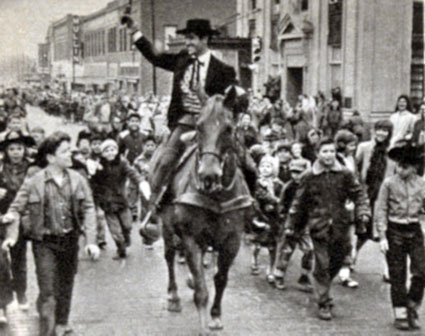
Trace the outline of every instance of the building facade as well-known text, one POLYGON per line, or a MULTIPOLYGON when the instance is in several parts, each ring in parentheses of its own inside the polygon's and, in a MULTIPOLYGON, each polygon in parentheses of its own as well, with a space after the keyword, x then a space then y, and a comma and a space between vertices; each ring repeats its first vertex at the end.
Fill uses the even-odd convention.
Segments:
MULTIPOLYGON (((141 89, 140 67, 141 57, 137 51, 133 48, 130 34, 120 21, 128 2, 123 0, 117 0, 110 3, 104 8, 99 11, 82 18, 83 64, 83 72, 81 78, 77 78, 77 82, 87 88, 92 88, 96 91, 100 90, 110 92, 118 90, 124 91, 130 93, 139 93, 141 89)), ((135 0, 132 5, 132 15, 136 20, 137 24, 140 17, 140 1, 135 0)))
POLYGON ((423 10, 423 2, 409 0, 251 0, 238 0, 238 10, 244 19, 239 21, 237 29, 240 36, 253 37, 259 36, 262 40, 262 51, 261 58, 253 71, 253 87, 256 92, 263 92, 263 85, 269 76, 280 76, 282 85, 281 96, 291 103, 295 102, 300 93, 315 95, 321 90, 329 98, 332 87, 340 87, 343 95, 343 106, 347 111, 359 110, 364 117, 369 118, 379 117, 393 111, 397 97, 404 92, 411 95, 417 103, 421 100, 424 92, 423 10))
POLYGON ((80 74, 82 71, 81 65, 73 63, 73 26, 74 18, 79 18, 69 14, 67 16, 51 24, 48 30, 46 41, 48 45, 50 58, 48 58, 51 76, 54 80, 62 85, 64 89, 70 90, 72 82, 76 75, 80 74))

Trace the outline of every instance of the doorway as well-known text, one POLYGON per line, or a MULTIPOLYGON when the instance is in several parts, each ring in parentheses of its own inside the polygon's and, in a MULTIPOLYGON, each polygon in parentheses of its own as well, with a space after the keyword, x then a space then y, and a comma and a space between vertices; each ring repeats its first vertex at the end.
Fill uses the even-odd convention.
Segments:
POLYGON ((287 67, 287 73, 286 98, 290 105, 294 107, 298 100, 299 95, 303 94, 303 67, 287 67))

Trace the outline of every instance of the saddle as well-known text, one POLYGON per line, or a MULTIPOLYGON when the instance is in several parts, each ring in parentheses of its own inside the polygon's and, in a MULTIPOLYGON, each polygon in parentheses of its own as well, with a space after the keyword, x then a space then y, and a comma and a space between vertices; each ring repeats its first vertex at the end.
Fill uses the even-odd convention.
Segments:
POLYGON ((222 215, 229 212, 251 207, 253 202, 249 189, 246 183, 245 178, 240 169, 236 168, 235 174, 231 182, 228 186, 224 186, 223 190, 212 195, 202 193, 198 185, 197 166, 197 148, 196 144, 192 144, 185 152, 179 161, 176 172, 175 179, 179 182, 174 184, 173 190, 172 203, 193 206, 208 210, 218 215, 222 215))

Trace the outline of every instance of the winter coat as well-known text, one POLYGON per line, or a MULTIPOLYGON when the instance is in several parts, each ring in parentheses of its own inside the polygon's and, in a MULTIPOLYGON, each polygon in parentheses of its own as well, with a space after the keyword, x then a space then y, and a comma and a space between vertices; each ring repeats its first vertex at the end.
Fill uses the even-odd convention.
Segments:
MULTIPOLYGON (((18 237, 20 219, 22 216, 22 226, 24 236, 32 240, 42 240, 46 230, 44 217, 45 213, 45 193, 46 169, 42 169, 30 177, 26 178, 9 208, 7 214, 11 214, 15 219, 12 224, 7 227, 7 237, 16 241, 18 237)), ((78 232, 84 233, 88 244, 95 244, 96 240, 96 215, 91 191, 85 178, 75 171, 67 168, 66 172, 69 176, 72 193, 72 219, 78 232)))
POLYGON ((3 199, 0 200, 0 213, 2 214, 6 213, 7 209, 14 199, 25 178, 30 162, 25 159, 22 163, 17 166, 13 167, 11 163, 6 162, 0 163, 0 188, 8 190, 3 199))
POLYGON ((100 206, 106 213, 112 213, 120 211, 127 208, 128 206, 125 189, 126 180, 130 179, 134 184, 138 186, 142 180, 140 174, 132 167, 130 165, 128 161, 117 156, 116 159, 110 162, 102 158, 100 161, 101 169, 98 169, 95 174, 91 177, 90 182, 93 192, 93 196, 96 204, 100 206))
POLYGON ((345 168, 337 160, 331 169, 327 170, 316 160, 311 169, 304 173, 289 212, 292 227, 301 230, 307 225, 311 233, 312 238, 319 239, 337 239, 348 240, 347 235, 350 224, 350 217, 345 205, 347 200, 352 200, 355 204, 356 208, 356 219, 363 215, 371 216, 369 204, 366 194, 352 172, 345 168))

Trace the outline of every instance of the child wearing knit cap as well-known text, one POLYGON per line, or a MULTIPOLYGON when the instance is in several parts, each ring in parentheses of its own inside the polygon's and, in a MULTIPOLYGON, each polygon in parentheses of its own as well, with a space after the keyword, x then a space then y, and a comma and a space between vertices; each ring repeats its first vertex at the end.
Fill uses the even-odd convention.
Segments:
POLYGON ((100 146, 101 150, 100 165, 96 172, 91 178, 91 184, 95 201, 104 211, 106 219, 111 235, 117 246, 117 255, 113 258, 116 260, 126 258, 126 249, 131 243, 130 238, 132 219, 125 194, 125 185, 127 178, 136 185, 140 185, 142 179, 139 173, 135 169, 131 167, 128 161, 118 155, 118 145, 113 139, 106 139, 100 146))
MULTIPOLYGON (((293 227, 286 226, 287 222, 282 225, 283 229, 277 243, 277 248, 276 268, 274 271, 276 288, 283 290, 285 288, 285 278, 287 269, 291 258, 297 247, 302 251, 303 255, 301 262, 301 275, 298 281, 298 289, 307 292, 312 292, 313 288, 309 277, 311 273, 313 264, 313 246, 308 228, 304 228, 301 232, 293 227)), ((309 161, 302 159, 293 159, 290 163, 291 180, 284 186, 282 201, 282 215, 286 217, 300 183, 302 174, 310 167, 309 161)))
POLYGON ((275 259, 276 238, 278 234, 281 197, 283 189, 283 183, 278 179, 279 162, 277 158, 266 154, 260 161, 259 166, 259 176, 256 182, 255 193, 257 215, 253 222, 253 228, 254 236, 253 240, 254 246, 252 258, 251 269, 253 275, 259 274, 258 257, 261 247, 267 247, 269 251, 270 261, 270 265, 267 274, 267 279, 270 283, 274 282, 274 277, 272 273, 273 264, 275 259))

